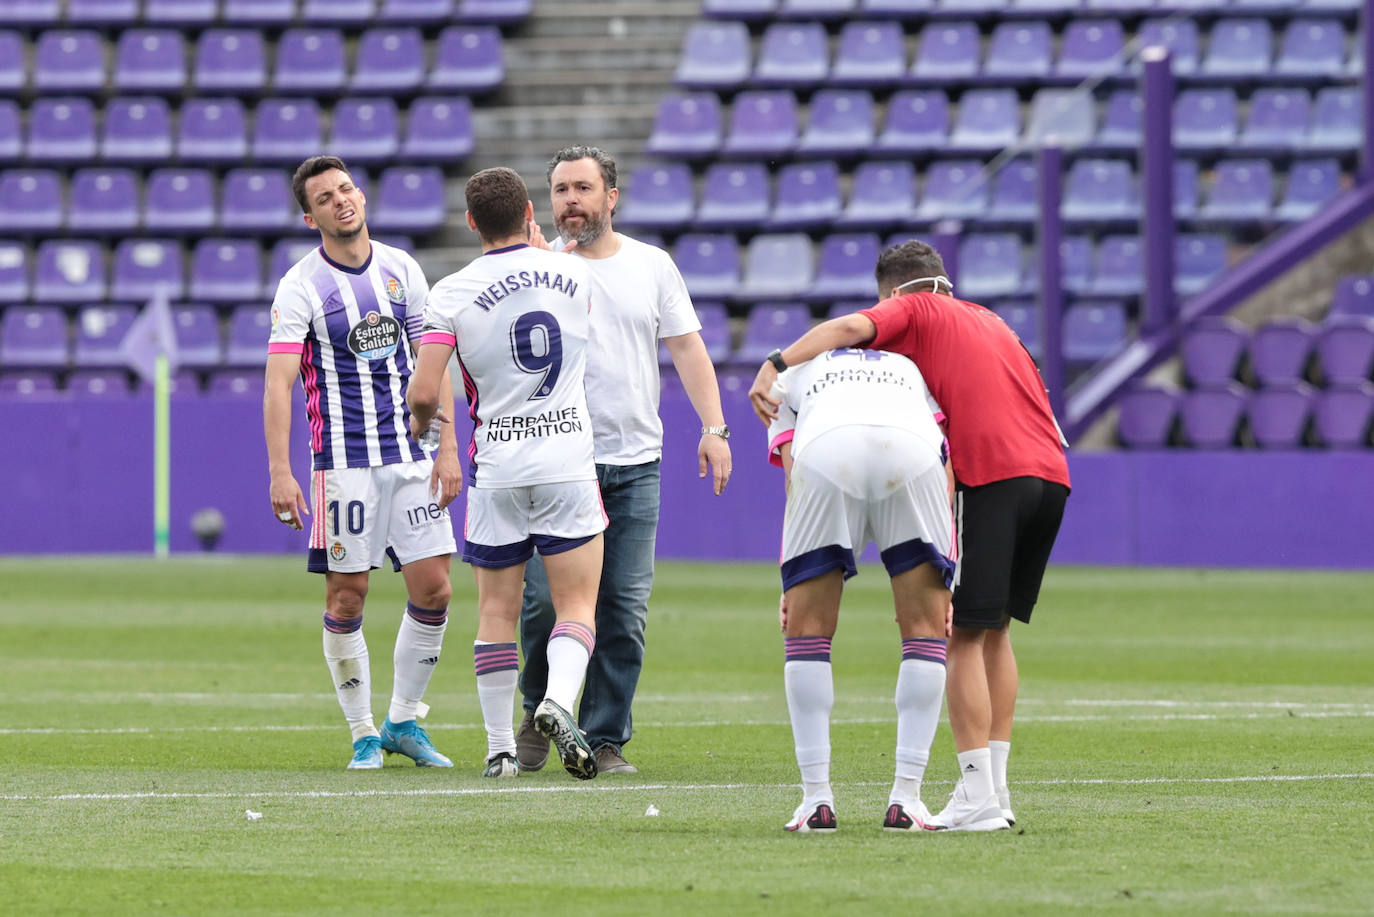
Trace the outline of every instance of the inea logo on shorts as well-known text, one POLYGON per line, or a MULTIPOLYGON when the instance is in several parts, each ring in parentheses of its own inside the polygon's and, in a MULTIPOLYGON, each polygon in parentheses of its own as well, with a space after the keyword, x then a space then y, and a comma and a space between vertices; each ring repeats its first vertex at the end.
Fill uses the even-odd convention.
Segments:
POLYGON ((332 545, 329 550, 331 558, 336 561, 342 561, 346 555, 346 550, 342 544, 336 541, 332 545))
POLYGON ((388 297, 392 302, 401 303, 405 301, 406 295, 406 290, 396 277, 388 277, 385 284, 388 297))
POLYGON ((385 360, 396 352, 401 334, 401 326, 395 319, 376 312, 369 312, 350 330, 347 341, 349 349, 358 356, 370 360, 385 360))

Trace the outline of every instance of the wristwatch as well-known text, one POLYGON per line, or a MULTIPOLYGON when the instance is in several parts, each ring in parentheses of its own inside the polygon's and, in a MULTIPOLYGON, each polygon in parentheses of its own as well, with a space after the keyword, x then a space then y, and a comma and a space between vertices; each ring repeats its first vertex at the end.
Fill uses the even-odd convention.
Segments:
POLYGON ((781 349, 775 349, 767 355, 766 359, 773 364, 777 371, 781 373, 789 367, 782 358, 781 349))
POLYGON ((715 426, 703 426, 701 430, 701 435, 714 435, 722 438, 728 440, 730 436, 729 426, 726 424, 715 426))

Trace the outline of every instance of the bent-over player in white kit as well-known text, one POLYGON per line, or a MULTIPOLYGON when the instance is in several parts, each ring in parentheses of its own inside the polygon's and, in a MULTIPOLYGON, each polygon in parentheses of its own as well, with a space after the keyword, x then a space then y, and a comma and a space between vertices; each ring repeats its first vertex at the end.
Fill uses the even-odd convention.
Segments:
POLYGON ((299 530, 308 511, 290 466, 291 391, 298 375, 304 387, 313 461, 312 494, 314 517, 310 532, 308 570, 326 575, 323 651, 354 740, 350 769, 380 769, 384 752, 405 754, 421 766, 451 767, 415 720, 426 710, 421 700, 440 656, 450 594, 449 559, 456 546, 447 507, 461 487, 461 468, 451 427, 442 432, 433 458, 408 434, 405 395, 428 288, 418 263, 402 250, 370 241, 365 220, 365 200, 341 159, 319 155, 303 162, 293 177, 293 190, 308 226, 319 231, 323 243, 293 266, 280 281, 272 307, 264 411, 273 510, 279 520, 299 530), (388 556, 404 577, 409 600, 395 644, 393 695, 379 735, 371 710, 370 660, 361 627, 370 573, 388 556))
POLYGON ((770 460, 783 466, 789 476, 780 563, 784 593, 780 611, 785 637, 784 679, 804 797, 785 829, 799 832, 836 830, 835 806, 829 778, 829 719, 834 699, 830 657, 844 580, 856 574, 855 555, 873 540, 891 580, 902 651, 896 694, 898 720, 895 777, 882 827, 894 831, 920 830, 928 814, 920 799, 920 787, 944 696, 947 617, 953 573, 950 505, 942 435, 934 417, 938 411, 916 366, 904 356, 878 351, 843 348, 781 372, 773 392, 782 402, 769 430, 770 460))
POLYGON ((412 429, 424 430, 437 405, 442 372, 456 348, 475 430, 468 452, 468 494, 463 559, 472 565, 478 591, 479 622, 474 654, 479 698, 489 740, 484 776, 517 776, 513 716, 519 662, 514 633, 519 619, 525 564, 537 549, 547 571, 557 618, 547 650, 549 672, 545 695, 535 712, 535 726, 555 744, 567 772, 587 780, 598 774, 594 755, 571 713, 595 645, 595 604, 601 571, 605 520, 593 461, 593 440, 583 381, 589 325, 590 283, 580 258, 530 247, 527 243, 533 213, 524 181, 512 169, 498 168, 479 171, 466 184, 467 224, 478 233, 484 255, 434 286, 428 301, 417 369, 409 391, 412 429))

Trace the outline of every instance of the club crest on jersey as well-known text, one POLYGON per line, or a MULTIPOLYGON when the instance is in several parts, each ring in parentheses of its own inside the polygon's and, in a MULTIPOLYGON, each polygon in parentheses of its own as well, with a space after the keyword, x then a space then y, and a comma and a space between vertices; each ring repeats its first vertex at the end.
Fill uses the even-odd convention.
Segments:
POLYGON ((346 550, 342 544, 336 541, 332 545, 329 550, 330 555, 333 560, 337 562, 342 561, 346 555, 346 550))
POLYGON ((392 302, 401 303, 405 301, 406 295, 406 290, 396 277, 388 277, 386 281, 386 289, 388 297, 392 302))
POLYGON ((349 349, 358 356, 370 360, 385 360, 396 352, 401 336, 401 326, 395 319, 376 312, 367 312, 360 321, 351 328, 347 340, 349 349))

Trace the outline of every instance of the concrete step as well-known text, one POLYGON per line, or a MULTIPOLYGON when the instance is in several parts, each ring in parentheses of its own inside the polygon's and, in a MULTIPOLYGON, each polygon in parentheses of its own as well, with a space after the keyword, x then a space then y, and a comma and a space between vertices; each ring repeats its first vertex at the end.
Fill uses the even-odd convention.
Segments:
POLYGON ((608 36, 614 37, 671 35, 680 42, 682 34, 690 23, 700 18, 701 0, 601 0, 597 2, 570 2, 566 0, 544 0, 535 4, 532 15, 523 24, 518 35, 528 37, 569 38, 608 36))
POLYGON ((626 70, 649 69, 671 70, 677 66, 680 55, 681 39, 670 36, 629 36, 625 37, 603 37, 587 43, 585 49, 579 49, 575 43, 565 38, 510 39, 504 43, 507 77, 532 69, 555 71, 578 70, 599 70, 609 73, 620 73, 626 70))

